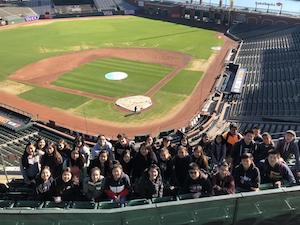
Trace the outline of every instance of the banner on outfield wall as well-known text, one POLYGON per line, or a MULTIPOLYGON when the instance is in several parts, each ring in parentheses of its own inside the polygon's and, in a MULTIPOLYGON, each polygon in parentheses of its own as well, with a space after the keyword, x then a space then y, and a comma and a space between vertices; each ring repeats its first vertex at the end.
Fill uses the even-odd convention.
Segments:
POLYGON ((39 16, 37 15, 35 16, 27 16, 25 17, 25 21, 28 22, 32 21, 39 20, 39 16))
POLYGON ((135 14, 135 10, 124 10, 124 14, 127 15, 134 15, 135 14))

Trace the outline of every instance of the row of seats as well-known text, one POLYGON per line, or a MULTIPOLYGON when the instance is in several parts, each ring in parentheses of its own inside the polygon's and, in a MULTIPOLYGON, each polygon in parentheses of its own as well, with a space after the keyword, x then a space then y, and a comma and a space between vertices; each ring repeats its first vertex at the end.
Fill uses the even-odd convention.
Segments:
POLYGON ((5 166, 19 166, 20 160, 25 148, 26 144, 30 142, 34 143, 41 137, 48 141, 58 142, 63 137, 47 130, 39 128, 32 124, 31 126, 24 130, 15 132, 4 127, 0 126, 0 150, 5 162, 5 166))
MULTIPOLYGON (((0 210, 6 209, 17 210, 48 209, 95 209, 93 210, 100 209, 109 209, 125 207, 137 206, 144 205, 155 204, 174 201, 179 201, 191 199, 195 199, 195 195, 192 193, 187 193, 189 194, 184 194, 176 196, 167 196, 149 199, 136 199, 130 200, 123 204, 119 202, 106 201, 98 202, 79 201, 63 202, 57 203, 53 201, 46 201, 46 202, 27 200, 8 200, 4 199, 0 200, 0 210)), ((260 189, 265 190, 273 189, 273 185, 268 183, 264 184, 261 184, 260 189)), ((6 198, 10 194, 5 194, 6 198)), ((238 190, 236 193, 240 193, 238 190)))

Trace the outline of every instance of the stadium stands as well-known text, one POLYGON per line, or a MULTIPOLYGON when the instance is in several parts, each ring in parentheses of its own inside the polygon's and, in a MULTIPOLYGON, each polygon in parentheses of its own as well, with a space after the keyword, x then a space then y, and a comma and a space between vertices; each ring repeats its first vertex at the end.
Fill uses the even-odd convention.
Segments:
POLYGON ((266 27, 264 26, 252 27, 251 31, 247 31, 247 26, 238 25, 234 27, 231 31, 235 36, 239 36, 242 40, 236 61, 241 67, 246 69, 246 75, 241 94, 235 96, 227 113, 228 120, 233 120, 240 121, 242 125, 240 130, 245 130, 244 127, 249 127, 254 124, 262 125, 268 123, 271 127, 266 127, 264 131, 277 132, 282 132, 290 128, 300 130, 297 124, 300 120, 299 114, 300 110, 300 94, 299 90, 300 78, 300 37, 299 26, 289 27, 284 28, 273 26, 266 27), (244 121, 253 121, 248 126, 244 121))
POLYGON ((7 24, 23 22, 25 21, 27 17, 37 16, 37 15, 31 8, 27 7, 0 7, 0 18, 7 21, 9 23, 7 24))

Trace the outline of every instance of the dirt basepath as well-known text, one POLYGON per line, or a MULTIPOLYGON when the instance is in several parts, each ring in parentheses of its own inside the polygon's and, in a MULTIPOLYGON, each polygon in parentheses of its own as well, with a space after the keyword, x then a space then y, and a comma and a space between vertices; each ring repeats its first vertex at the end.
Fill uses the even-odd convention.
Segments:
POLYGON ((185 101, 180 109, 175 112, 170 112, 170 115, 160 119, 146 122, 147 124, 136 125, 118 124, 105 121, 84 118, 76 116, 62 110, 49 108, 49 107, 27 101, 15 95, 0 91, 1 98, 0 102, 19 108, 34 115, 38 115, 38 119, 43 120, 54 120, 57 124, 68 127, 68 128, 92 134, 103 133, 111 137, 115 137, 118 133, 123 132, 130 136, 141 134, 149 134, 156 135, 161 131, 168 129, 185 127, 193 116, 198 113, 203 103, 207 97, 214 83, 216 78, 223 68, 223 62, 228 50, 236 45, 236 43, 226 37, 222 37, 225 39, 225 43, 218 55, 214 60, 206 72, 202 80, 198 83, 191 96, 185 101))
POLYGON ((32 84, 43 87, 57 90, 73 94, 80 95, 112 102, 116 100, 115 98, 90 93, 86 92, 53 85, 51 83, 56 80, 65 73, 73 70, 81 65, 100 58, 113 57, 135 61, 158 64, 174 68, 172 71, 145 93, 145 95, 151 97, 163 86, 180 72, 185 67, 188 65, 192 58, 185 54, 166 50, 143 48, 103 48, 105 49, 100 49, 81 51, 48 58, 47 58, 21 68, 9 77, 12 80, 28 84, 32 84))

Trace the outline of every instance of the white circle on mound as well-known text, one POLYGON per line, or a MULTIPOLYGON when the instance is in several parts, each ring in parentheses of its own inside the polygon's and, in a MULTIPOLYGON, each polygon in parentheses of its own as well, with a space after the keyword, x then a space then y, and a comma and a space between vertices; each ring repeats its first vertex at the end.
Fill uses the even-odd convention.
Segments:
POLYGON ((127 78, 128 76, 128 74, 124 72, 110 72, 106 74, 105 73, 105 78, 109 80, 122 80, 127 78))
POLYGON ((151 98, 146 96, 136 95, 138 96, 132 96, 121 98, 116 101, 116 105, 117 105, 125 109, 130 111, 137 112, 141 111, 144 109, 149 108, 152 104, 151 98))

